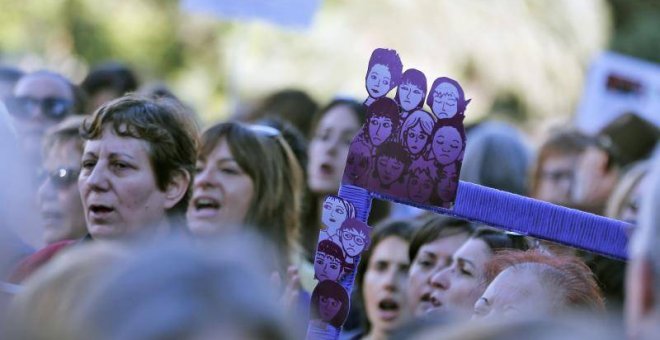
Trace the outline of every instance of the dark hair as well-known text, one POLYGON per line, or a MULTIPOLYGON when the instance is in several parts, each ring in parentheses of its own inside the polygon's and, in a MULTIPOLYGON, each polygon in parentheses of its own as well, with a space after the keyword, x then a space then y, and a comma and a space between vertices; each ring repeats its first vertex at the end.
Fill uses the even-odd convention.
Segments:
POLYGON ((529 244, 525 236, 519 234, 507 232, 487 227, 479 227, 469 238, 478 239, 484 241, 492 252, 508 249, 523 250, 529 250, 529 244))
POLYGON ((336 107, 340 106, 344 106, 348 107, 358 121, 360 125, 364 122, 367 114, 364 106, 360 103, 353 99, 343 98, 336 98, 332 100, 332 101, 315 113, 312 122, 310 131, 305 131, 312 139, 320 121, 325 115, 336 107))
POLYGON ((471 100, 466 100, 464 92, 462 88, 458 82, 450 78, 444 77, 440 77, 435 79, 430 89, 429 94, 426 102, 429 107, 433 107, 432 106, 434 98, 434 91, 439 85, 443 83, 447 83, 452 85, 456 88, 458 93, 457 104, 457 109, 456 116, 464 116, 465 109, 471 100))
POLYGON ((136 95, 128 95, 111 101, 103 105, 89 118, 81 125, 80 132, 82 138, 86 140, 94 140, 102 137, 104 128, 109 126, 117 136, 137 138, 146 141, 149 145, 149 155, 151 166, 155 176, 157 185, 160 190, 165 190, 175 176, 184 171, 191 180, 183 198, 173 207, 167 211, 169 220, 179 225, 185 223, 185 215, 191 195, 196 160, 195 153, 197 146, 197 130, 193 122, 189 121, 187 114, 183 112, 183 108, 175 101, 166 98, 154 99, 136 95))
POLYGON ((386 157, 390 158, 395 159, 403 163, 404 168, 401 177, 398 179, 403 180, 404 175, 407 171, 411 163, 410 155, 401 144, 394 142, 389 142, 387 141, 376 147, 375 155, 374 157, 375 161, 373 165, 373 176, 377 177, 378 173, 378 169, 377 162, 380 157, 386 157))
MULTIPOLYGON (((371 236, 371 244, 368 250, 363 253, 359 262, 355 282, 358 289, 354 289, 357 298, 354 299, 356 306, 355 310, 362 312, 364 311, 364 297, 362 293, 364 278, 369 262, 374 250, 376 249, 379 243, 392 236, 400 238, 409 243, 416 227, 413 221, 409 220, 384 220, 374 227, 371 236)), ((359 316, 365 333, 369 331, 371 326, 365 314, 359 316)))
POLYGON ((312 293, 311 300, 311 312, 310 310, 311 320, 320 319, 320 315, 319 311, 320 307, 320 296, 325 296, 341 300, 342 304, 338 312, 329 323, 333 326, 339 328, 342 324, 348 315, 350 302, 348 294, 343 286, 336 282, 329 280, 324 280, 318 284, 312 293))
POLYGON ((433 131, 434 132, 430 135, 432 141, 436 134, 441 128, 448 127, 452 127, 456 129, 460 136, 462 140, 462 150, 465 150, 467 142, 465 128, 462 121, 463 117, 456 116, 446 119, 441 119, 436 122, 433 131))
POLYGON ((373 51, 369 60, 367 72, 367 76, 374 65, 379 64, 383 65, 387 67, 391 75, 391 79, 390 83, 392 87, 398 86, 401 80, 401 75, 403 66, 400 58, 396 50, 392 49, 377 48, 373 51))
POLYGON ((318 104, 304 91, 297 89, 282 89, 271 94, 261 101, 255 110, 248 114, 248 120, 253 121, 265 118, 277 118, 288 122, 301 132, 307 135, 312 126, 312 117, 318 108, 318 104))
POLYGON ((411 262, 414 260, 420 248, 425 245, 440 239, 464 233, 468 236, 474 232, 474 225, 469 221, 448 216, 436 215, 431 215, 424 223, 413 235, 410 243, 409 252, 409 258, 411 262))
POLYGON ((46 155, 55 145, 61 145, 70 141, 74 143, 77 150, 82 154, 84 147, 84 141, 81 137, 80 132, 80 128, 84 121, 83 116, 73 116, 68 118, 67 118, 50 129, 48 129, 46 134, 44 137, 44 141, 42 149, 43 154, 46 155))
POLYGON ((129 67, 123 64, 114 62, 109 62, 95 66, 88 74, 82 82, 81 87, 88 95, 92 96, 105 89, 109 89, 115 92, 118 97, 136 90, 138 86, 138 82, 134 73, 129 67))
POLYGON ((322 252, 326 254, 334 257, 338 259, 343 263, 345 260, 345 256, 340 246, 334 242, 330 240, 321 240, 318 244, 317 252, 322 252))
POLYGON ((423 93, 423 96, 420 101, 417 105, 415 109, 411 110, 412 111, 419 109, 422 109, 427 93, 427 80, 424 74, 420 71, 416 69, 412 68, 408 69, 403 73, 394 98, 396 102, 400 104, 400 96, 399 94, 401 85, 410 83, 420 88, 423 93))
POLYGON ((0 81, 16 82, 17 81, 24 75, 24 72, 17 68, 9 66, 0 66, 0 81))
POLYGON ((220 141, 224 139, 238 165, 253 181, 254 194, 244 223, 257 229, 276 244, 281 254, 286 260, 299 245, 299 239, 302 197, 304 185, 304 179, 302 170, 291 149, 279 130, 273 128, 256 125, 249 125, 237 122, 226 122, 212 126, 204 132, 198 158, 204 159, 214 151, 220 141), (268 128, 277 134, 272 134, 259 128, 268 128))
MULTIPOLYGON (((390 119, 392 123, 393 127, 392 131, 394 132, 397 131, 399 123, 399 107, 397 103, 392 99, 387 97, 380 97, 373 102, 367 109, 367 119, 371 119, 373 117, 383 116, 390 119)), ((364 125, 368 130, 368 123, 364 125)))

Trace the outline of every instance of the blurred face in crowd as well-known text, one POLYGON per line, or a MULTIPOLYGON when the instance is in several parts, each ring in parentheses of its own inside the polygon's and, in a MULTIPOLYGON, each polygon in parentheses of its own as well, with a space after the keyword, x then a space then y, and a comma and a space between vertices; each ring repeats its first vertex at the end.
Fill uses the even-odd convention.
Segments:
POLYGON ((474 304, 481 295, 485 288, 482 283, 485 265, 492 255, 492 253, 488 246, 483 240, 476 238, 470 238, 452 255, 452 262, 450 266, 433 275, 430 282, 433 286, 433 291, 431 295, 433 306, 440 311, 452 313, 459 317, 467 317, 472 313, 474 304))
POLYGON ((105 126, 100 138, 86 141, 81 164, 81 171, 78 182, 83 204, 88 230, 95 239, 117 239, 132 235, 147 229, 167 227, 166 211, 171 208, 180 200, 181 196, 172 194, 169 189, 162 191, 158 188, 149 155, 150 145, 144 140, 116 135, 111 126, 105 126))
POLYGON ((552 316, 555 312, 555 308, 553 302, 558 297, 553 295, 554 289, 542 284, 538 275, 530 270, 520 268, 510 267, 499 274, 487 288, 483 295, 478 299, 474 306, 474 310, 473 319, 518 319, 537 315, 552 316))
POLYGON ((232 154, 226 139, 222 138, 210 154, 204 159, 198 159, 193 189, 193 197, 187 213, 189 229, 196 234, 210 234, 241 224, 245 219, 249 210, 254 194, 254 182, 249 176, 239 165, 232 154))
POLYGON ((44 238, 46 243, 51 243, 67 239, 76 239, 85 235, 87 231, 85 221, 85 217, 77 182, 80 166, 81 153, 76 141, 70 140, 58 143, 50 148, 45 156, 43 164, 44 177, 38 190, 40 212, 44 223, 44 238))
POLYGON ((374 64, 371 69, 367 75, 366 83, 366 87, 370 97, 374 98, 378 98, 386 95, 391 89, 391 74, 388 67, 382 64, 374 64))
POLYGON ((25 149, 33 159, 39 159, 42 138, 46 130, 59 122, 69 114, 73 105, 74 97, 73 91, 67 83, 55 76, 46 74, 27 75, 20 79, 15 86, 13 99, 8 101, 8 108, 13 118, 14 124, 21 139, 25 149))
POLYGON ((340 185, 343 174, 350 145, 355 134, 359 131, 361 124, 351 110, 349 106, 343 105, 337 105, 328 111, 319 122, 309 146, 308 183, 311 190, 316 193, 327 194, 336 193, 340 185))
POLYGON ((409 243, 398 236, 389 236, 377 244, 373 250, 364 275, 363 290, 367 316, 373 331, 379 333, 392 331, 406 320, 408 315, 408 309, 406 305, 406 285, 409 262, 407 255, 409 243))
POLYGON ((537 192, 535 198, 557 204, 564 204, 570 202, 571 194, 571 187, 573 184, 574 172, 574 168, 579 158, 579 155, 565 155, 556 153, 548 155, 540 166, 540 178, 538 178, 537 192))
POLYGON ((412 313, 417 317, 422 316, 434 308, 431 298, 432 289, 431 278, 433 275, 450 266, 452 262, 452 255, 468 238, 468 233, 462 233, 437 239, 420 247, 416 256, 411 265, 408 280, 408 299, 412 313))

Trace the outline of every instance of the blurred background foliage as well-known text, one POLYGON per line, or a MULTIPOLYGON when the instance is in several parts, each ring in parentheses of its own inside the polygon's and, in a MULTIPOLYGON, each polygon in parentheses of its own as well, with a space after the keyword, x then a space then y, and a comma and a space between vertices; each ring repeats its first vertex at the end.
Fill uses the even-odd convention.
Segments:
POLYGON ((223 21, 208 15, 185 13, 177 0, 107 1, 81 0, 0 0, 0 63, 18 66, 27 71, 43 68, 59 71, 77 81, 82 80, 91 66, 110 59, 125 62, 136 70, 143 83, 165 82, 182 98, 196 109, 206 123, 216 121, 246 109, 258 98, 284 87, 297 87, 307 91, 317 100, 324 102, 337 95, 365 97, 364 76, 371 51, 377 47, 396 48, 406 67, 415 67, 425 72, 430 82, 437 76, 450 76, 460 81, 473 101, 468 112, 469 119, 478 119, 490 115, 499 115, 523 125, 534 126, 548 118, 568 120, 578 101, 589 62, 602 50, 609 49, 658 63, 660 59, 660 1, 598 0, 495 0, 491 1, 407 0, 356 1, 344 0, 324 0, 309 27, 295 30, 259 21, 223 21))

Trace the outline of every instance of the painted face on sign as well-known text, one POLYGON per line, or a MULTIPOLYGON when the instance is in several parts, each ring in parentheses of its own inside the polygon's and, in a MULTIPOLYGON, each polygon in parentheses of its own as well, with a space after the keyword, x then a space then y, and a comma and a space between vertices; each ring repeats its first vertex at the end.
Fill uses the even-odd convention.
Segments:
POLYGON ((321 295, 319 299, 319 315, 323 321, 330 322, 337 314, 341 308, 343 303, 340 300, 330 296, 325 296, 321 295))
POLYGON ((366 87, 370 97, 374 98, 378 98, 384 96, 392 89, 391 82, 391 74, 387 66, 380 64, 374 64, 371 69, 367 75, 366 82, 366 87))
POLYGON ((444 126, 437 130, 434 136, 432 144, 432 151, 435 158, 438 163, 444 166, 456 162, 463 151, 463 140, 457 129, 451 126, 444 126))
POLYGON ((424 93, 418 86, 411 83, 407 83, 399 85, 399 95, 400 105, 403 111, 411 111, 418 107, 420 103, 424 97, 424 93))
POLYGON ((456 115, 457 111, 457 103, 459 96, 457 88, 453 85, 449 83, 443 82, 434 89, 432 94, 433 98, 432 109, 433 113, 440 119, 450 118, 456 115))
POLYGON ((406 130, 405 137, 405 141, 406 149, 413 155, 417 155, 423 151, 427 144, 429 136, 422 128, 420 123, 406 130))
POLYGON ((354 229, 348 229, 341 231, 341 240, 343 248, 347 256, 352 257, 356 257, 365 249, 365 245, 367 241, 367 236, 358 231, 354 229))
POLYGON ((346 174, 348 177, 349 181, 354 182, 359 180, 365 176, 368 172, 370 167, 371 157, 371 153, 369 149, 365 144, 361 142, 357 142, 352 145, 346 161, 346 174))
POLYGON ((385 156, 380 156, 377 161, 377 170, 380 180, 383 185, 389 185, 396 181, 403 175, 405 168, 404 163, 397 159, 385 156))
POLYGON ((455 162, 454 163, 444 167, 443 168, 440 173, 439 180, 437 187, 438 195, 441 200, 445 202, 449 202, 454 200, 458 182, 458 176, 455 162))
POLYGON ((329 280, 334 281, 338 281, 341 276, 342 270, 342 265, 341 260, 329 254, 320 251, 316 251, 314 266, 316 278, 320 281, 329 280))
POLYGON ((417 172, 410 176, 408 183, 408 190, 409 198, 414 201, 421 203, 428 202, 432 192, 435 185, 433 179, 425 172, 417 172))
POLYGON ((323 207, 322 220, 324 224, 328 229, 328 234, 335 234, 342 224, 348 217, 349 212, 348 212, 344 203, 339 200, 335 197, 328 197, 325 201, 323 207))
POLYGON ((368 130, 370 139, 373 146, 377 146, 381 144, 386 141, 392 133, 393 128, 392 121, 388 118, 384 116, 375 116, 369 119, 369 126, 368 130))

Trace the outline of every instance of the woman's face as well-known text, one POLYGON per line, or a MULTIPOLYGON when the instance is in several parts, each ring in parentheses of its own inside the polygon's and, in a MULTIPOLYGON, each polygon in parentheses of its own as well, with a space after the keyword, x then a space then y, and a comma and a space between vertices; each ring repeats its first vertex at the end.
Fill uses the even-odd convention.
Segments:
POLYGON ((323 205, 322 220, 324 224, 328 229, 327 231, 331 234, 335 234, 342 224, 348 217, 349 212, 346 210, 346 206, 340 201, 335 198, 329 197, 325 201, 323 205))
POLYGON ((408 316, 408 310, 406 304, 406 285, 409 262, 408 257, 408 242, 397 236, 389 236, 376 245, 370 258, 365 273, 362 287, 367 317, 373 329, 379 333, 391 331, 407 320, 408 316))
POLYGON ((75 141, 66 141, 55 145, 46 153, 43 164, 43 169, 47 175, 40 185, 38 193, 40 211, 44 226, 44 239, 47 244, 66 239, 76 239, 84 236, 87 232, 84 213, 80 193, 76 184, 80 167, 81 153, 75 141))
POLYGON ((442 165, 447 165, 456 161, 459 157, 463 149, 463 139, 456 128, 450 126, 446 126, 438 129, 435 134, 433 139, 432 148, 436 161, 442 165))
POLYGON ((411 111, 418 107, 424 96, 424 92, 417 86, 411 83, 400 84, 398 91, 401 108, 405 111, 411 111))
POLYGON ((308 182, 310 188, 314 193, 325 194, 336 193, 340 185, 350 145, 354 136, 359 131, 362 122, 359 122, 356 116, 348 106, 344 105, 339 105, 327 112, 319 122, 309 145, 308 182))
POLYGON ((404 163, 397 159, 386 156, 380 156, 377 160, 376 167, 377 165, 377 170, 381 183, 385 185, 389 185, 397 180, 402 176, 405 169, 404 163))
POLYGON ((433 190, 435 185, 431 177, 424 172, 420 172, 410 176, 407 187, 408 193, 410 199, 416 202, 424 203, 428 202, 433 190))
POLYGON ((468 233, 461 233, 459 234, 445 237, 435 240, 420 247, 418 252, 410 267, 408 282, 408 294, 410 305, 410 309, 415 317, 419 317, 425 314, 434 308, 431 298, 432 289, 431 278, 433 275, 450 266, 452 262, 452 255, 468 238, 468 233))
POLYGON ((225 228, 238 226, 244 222, 249 210, 254 194, 254 183, 247 173, 241 168, 233 156, 225 138, 221 138, 211 153, 204 159, 197 159, 196 174, 193 187, 193 196, 187 212, 188 225, 193 234, 212 234, 221 231, 225 228))
POLYGON ((411 154, 416 155, 423 151, 426 146, 428 141, 429 135, 423 131, 420 123, 408 129, 405 134, 406 148, 411 154))
POLYGON ((487 244, 482 240, 477 238, 470 238, 453 254, 451 265, 433 275, 430 282, 433 286, 431 297, 434 307, 442 311, 452 313, 460 317, 468 317, 472 312, 474 304, 481 295, 485 288, 482 283, 485 265, 492 255, 491 251, 487 244))
POLYGON ((370 97, 377 98, 385 96, 392 88, 391 83, 391 74, 387 66, 380 64, 374 64, 371 69, 367 75, 366 82, 366 87, 370 97))
POLYGON ((340 300, 330 296, 325 296, 321 295, 319 298, 319 315, 323 321, 330 322, 337 314, 341 308, 343 303, 340 300))
POLYGON ((78 183, 89 233, 96 239, 112 239, 123 238, 151 227, 159 227, 167 223, 166 211, 177 203, 180 197, 175 200, 158 188, 149 155, 150 146, 146 141, 134 138, 117 136, 111 127, 105 127, 100 138, 86 141, 83 153, 78 183))
POLYGON ((440 84, 434 89, 433 94, 432 111, 439 119, 450 118, 456 115, 457 111, 457 103, 459 96, 457 88, 453 85, 445 82, 440 84))
POLYGON ((474 310, 473 319, 519 319, 524 317, 537 316, 549 317, 556 313, 556 309, 553 302, 559 300, 555 293, 555 289, 541 283, 538 275, 529 270, 510 267, 499 274, 487 288, 483 295, 478 299, 474 306, 474 310))
POLYGON ((373 146, 377 146, 381 144, 386 141, 390 137, 392 133, 393 127, 391 119, 385 116, 374 116, 369 119, 369 125, 368 129, 370 140, 373 146))

